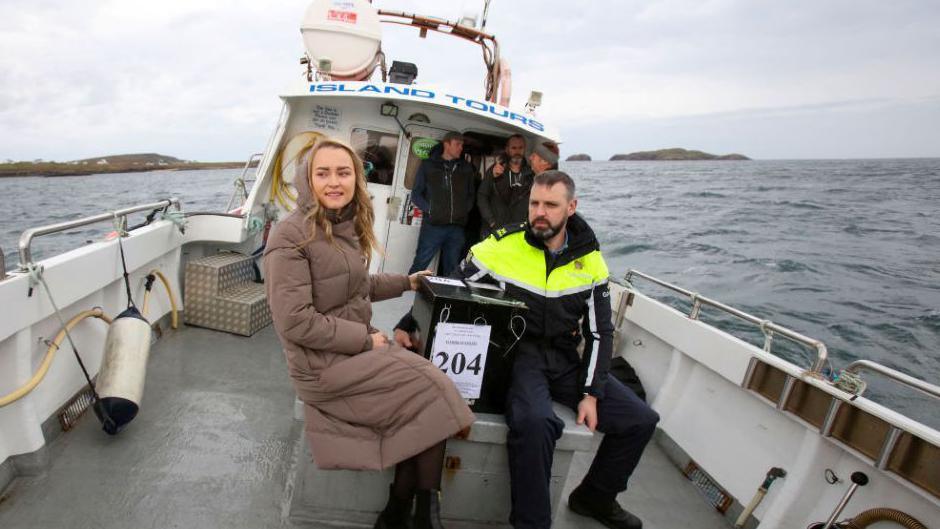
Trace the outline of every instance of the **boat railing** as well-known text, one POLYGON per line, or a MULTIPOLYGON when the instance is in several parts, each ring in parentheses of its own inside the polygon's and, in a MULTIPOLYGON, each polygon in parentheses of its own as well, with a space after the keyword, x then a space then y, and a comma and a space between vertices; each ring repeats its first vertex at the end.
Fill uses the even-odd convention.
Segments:
POLYGON ((246 176, 251 165, 256 159, 260 160, 264 153, 253 153, 246 162, 240 175, 234 182, 234 191, 224 211, 232 211, 233 208, 244 203, 248 199, 249 195, 250 184, 254 184, 254 180, 247 181, 246 176), (241 193, 241 201, 237 202, 238 198, 241 193))
POLYGON ((19 271, 24 272, 28 271, 32 261, 31 245, 33 240, 39 237, 64 231, 74 228, 107 221, 115 222, 122 226, 126 225, 126 217, 131 214, 139 212, 165 210, 172 206, 180 210, 179 198, 172 197, 161 201, 133 206, 109 212, 54 224, 28 229, 21 234, 18 245, 19 255, 19 271))
POLYGON ((857 360, 850 363, 843 371, 856 374, 862 371, 867 371, 880 374, 894 381, 922 392, 935 398, 940 398, 940 386, 935 385, 916 378, 894 369, 869 360, 857 360))
POLYGON ((763 349, 771 353, 773 339, 777 334, 791 341, 815 350, 816 358, 811 368, 812 372, 821 372, 827 363, 828 352, 825 345, 822 341, 808 337, 802 334, 768 320, 760 318, 715 300, 636 270, 630 269, 625 276, 626 283, 632 283, 633 277, 638 277, 688 297, 691 303, 691 307, 688 317, 694 320, 698 320, 702 307, 707 306, 715 308, 730 315, 758 326, 765 338, 763 349))
POLYGON ((4 280, 7 276, 6 272, 5 257, 2 247, 0 247, 0 281, 4 280))

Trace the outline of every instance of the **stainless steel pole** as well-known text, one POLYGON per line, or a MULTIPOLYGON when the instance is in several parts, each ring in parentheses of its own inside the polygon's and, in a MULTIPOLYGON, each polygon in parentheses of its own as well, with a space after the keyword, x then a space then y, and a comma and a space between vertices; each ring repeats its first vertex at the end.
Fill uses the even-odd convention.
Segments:
POLYGON ((832 525, 845 508, 859 486, 864 486, 868 483, 869 479, 863 472, 854 472, 851 476, 852 485, 849 488, 823 527, 823 529, 830 529, 832 525))

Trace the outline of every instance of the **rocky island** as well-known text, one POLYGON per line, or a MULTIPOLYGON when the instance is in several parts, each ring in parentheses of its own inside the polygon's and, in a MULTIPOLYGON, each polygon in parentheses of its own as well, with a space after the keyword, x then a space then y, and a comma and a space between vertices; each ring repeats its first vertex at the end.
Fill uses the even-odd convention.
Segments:
POLYGON ((611 157, 609 161, 679 161, 702 160, 751 160, 746 156, 734 153, 723 155, 716 155, 695 150, 689 150, 681 148, 670 148, 651 151, 645 151, 635 152, 628 154, 617 154, 611 157))
POLYGON ((578 154, 573 154, 567 157, 565 161, 592 161, 592 158, 587 154, 580 153, 578 154))
POLYGON ((244 166, 244 162, 201 162, 182 160, 175 157, 151 153, 106 156, 66 162, 59 162, 39 160, 16 162, 9 160, 5 163, 0 163, 0 177, 9 176, 69 176, 114 173, 140 172, 164 170, 194 170, 239 168, 244 166))

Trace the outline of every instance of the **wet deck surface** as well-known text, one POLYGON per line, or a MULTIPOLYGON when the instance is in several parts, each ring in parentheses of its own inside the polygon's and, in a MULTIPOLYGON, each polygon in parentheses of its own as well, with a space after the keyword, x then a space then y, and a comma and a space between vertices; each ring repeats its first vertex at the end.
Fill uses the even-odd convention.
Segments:
MULTIPOLYGON (((139 417, 119 436, 107 436, 89 411, 72 431, 62 434, 49 447, 51 463, 43 475, 16 478, 0 497, 0 527, 7 529, 32 528, 171 528, 249 528, 294 527, 284 516, 294 440, 300 429, 292 417, 294 396, 278 341, 270 326, 249 339, 189 326, 167 334, 152 348, 144 403, 139 417)), ((657 446, 650 444, 629 488, 619 499, 624 506, 643 518, 647 529, 665 529, 679 527, 728 528, 723 518, 699 496, 657 446)), ((409 302, 405 299, 376 306, 376 326, 389 331, 409 302)), ((600 524, 577 515, 562 507, 554 528, 602 528, 600 524)), ((590 464, 590 454, 576 456, 564 496, 574 488, 590 464)))

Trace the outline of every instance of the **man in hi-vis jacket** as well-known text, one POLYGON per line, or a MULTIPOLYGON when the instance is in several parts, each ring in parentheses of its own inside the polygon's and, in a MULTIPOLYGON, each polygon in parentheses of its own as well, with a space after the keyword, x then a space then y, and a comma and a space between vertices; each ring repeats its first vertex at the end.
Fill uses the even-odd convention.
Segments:
MULTIPOLYGON (((564 171, 548 171, 535 176, 529 200, 529 222, 503 228, 473 247, 457 273, 464 279, 496 282, 504 285, 507 292, 529 306, 524 313, 526 328, 516 350, 506 414, 512 497, 511 524, 517 529, 547 529, 552 525, 549 484, 555 443, 563 433, 564 423, 552 412, 553 399, 577 411, 577 422, 605 434, 588 473, 568 499, 569 509, 617 529, 641 529, 641 520, 620 507, 615 496, 624 490, 660 417, 631 390, 607 374, 612 355, 613 329, 607 269, 593 231, 576 212, 575 184, 564 171), (576 351, 583 336, 583 354, 576 351)), ((409 332, 414 331, 414 320, 407 314, 396 328, 396 341, 410 346, 409 332)))

